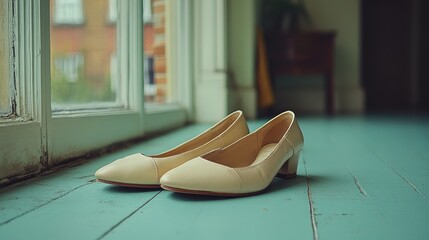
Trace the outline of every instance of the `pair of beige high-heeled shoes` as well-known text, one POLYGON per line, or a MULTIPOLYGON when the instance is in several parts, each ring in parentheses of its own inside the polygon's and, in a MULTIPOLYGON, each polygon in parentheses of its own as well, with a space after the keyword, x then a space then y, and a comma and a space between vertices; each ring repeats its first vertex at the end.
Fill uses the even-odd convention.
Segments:
POLYGON ((229 115, 212 127, 198 136, 166 152, 157 155, 149 156, 137 153, 115 161, 97 170, 95 174, 98 181, 128 187, 157 188, 161 187, 169 191, 194 194, 230 196, 236 196, 256 194, 264 190, 271 182, 276 175, 285 178, 292 178, 296 176, 297 166, 300 152, 303 147, 303 135, 292 111, 288 111, 280 114, 255 131, 249 134, 246 121, 241 111, 237 111, 229 115))

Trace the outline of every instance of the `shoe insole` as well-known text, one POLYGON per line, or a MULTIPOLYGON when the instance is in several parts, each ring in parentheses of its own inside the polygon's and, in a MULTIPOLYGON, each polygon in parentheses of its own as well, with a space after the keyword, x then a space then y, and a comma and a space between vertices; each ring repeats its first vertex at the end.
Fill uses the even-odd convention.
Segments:
POLYGON ((277 144, 276 143, 272 143, 264 146, 260 149, 254 161, 251 165, 252 166, 257 164, 261 162, 269 156, 274 150, 277 144))

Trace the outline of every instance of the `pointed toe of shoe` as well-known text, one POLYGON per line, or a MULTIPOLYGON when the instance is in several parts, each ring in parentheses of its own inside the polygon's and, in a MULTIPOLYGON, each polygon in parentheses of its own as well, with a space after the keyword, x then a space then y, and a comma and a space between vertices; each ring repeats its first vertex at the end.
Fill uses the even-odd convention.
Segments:
POLYGON ((175 184, 178 180, 174 173, 170 173, 172 174, 165 174, 161 177, 160 182, 161 186, 177 187, 178 184, 175 184), (176 178, 176 181, 175 180, 176 178))
POLYGON ((107 165, 102 167, 95 172, 95 177, 100 180, 107 180, 111 179, 111 176, 115 174, 113 172, 114 168, 109 167, 109 165, 107 165))
POLYGON ((233 171, 233 169, 210 162, 200 157, 188 162, 164 174, 160 180, 161 186, 167 189, 167 190, 176 189, 180 192, 180 190, 184 190, 184 192, 196 192, 231 193, 236 193, 241 191, 239 182, 233 171))
POLYGON ((95 173, 96 178, 100 181, 120 185, 143 185, 159 185, 158 178, 158 171, 155 164, 153 159, 149 157, 145 156, 141 154, 134 154, 115 161, 97 170, 95 173))
POLYGON ((189 187, 189 182, 191 182, 191 180, 185 177, 183 177, 183 175, 182 171, 176 169, 178 168, 170 170, 161 177, 160 182, 161 187, 166 186, 166 187, 175 188, 184 188, 189 187))

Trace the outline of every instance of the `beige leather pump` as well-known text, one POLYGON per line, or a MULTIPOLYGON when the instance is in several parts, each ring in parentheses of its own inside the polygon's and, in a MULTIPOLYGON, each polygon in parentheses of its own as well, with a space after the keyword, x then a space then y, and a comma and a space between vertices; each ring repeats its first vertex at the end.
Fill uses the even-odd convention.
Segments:
POLYGON ((162 188, 175 192, 208 195, 233 196, 251 195, 263 191, 271 182, 276 175, 286 178, 291 178, 296 176, 299 154, 303 147, 303 135, 292 111, 288 111, 279 115, 271 120, 254 132, 244 137, 226 148, 217 150, 197 158, 193 159, 178 167, 167 172, 160 180, 162 188))
POLYGON ((248 134, 248 129, 246 121, 241 111, 236 111, 228 116, 212 127, 198 136, 182 144, 175 148, 161 154, 150 156, 146 156, 140 153, 134 154, 115 161, 103 167, 96 171, 95 175, 98 181, 111 184, 129 187, 155 188, 160 187, 160 178, 168 171, 192 159, 207 153, 216 149, 225 147, 248 134))

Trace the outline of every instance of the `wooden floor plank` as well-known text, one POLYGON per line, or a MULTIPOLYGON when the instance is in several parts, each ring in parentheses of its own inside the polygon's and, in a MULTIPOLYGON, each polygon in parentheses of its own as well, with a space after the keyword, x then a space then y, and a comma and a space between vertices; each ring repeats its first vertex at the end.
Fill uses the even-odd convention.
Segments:
POLYGON ((152 201, 125 222, 112 231, 105 239, 143 238, 152 239, 282 239, 312 239, 312 234, 306 188, 306 177, 301 175, 292 180, 284 180, 276 179, 267 192, 257 196, 237 198, 230 198, 208 197, 187 195, 163 191, 154 201, 152 201))
MULTIPOLYGON (((322 122, 306 125, 307 136, 311 141, 307 142, 304 156, 308 161, 309 175, 324 179, 313 186, 312 194, 316 211, 316 217, 320 239, 331 239, 332 235, 337 239, 401 239, 405 238, 424 239, 429 236, 429 232, 426 227, 429 223, 429 204, 419 196, 390 168, 383 162, 379 161, 368 148, 369 144, 383 149, 383 142, 373 142, 374 129, 367 129, 368 121, 337 119, 336 121, 322 122)), ((376 128, 382 132, 381 128, 376 128)))
POLYGON ((404 118, 390 120, 383 118, 380 124, 380 120, 370 126, 374 136, 368 146, 370 150, 378 160, 384 163, 390 168, 423 198, 429 201, 429 171, 429 156, 428 152, 429 148, 429 118, 426 122, 419 119, 411 119, 404 123, 404 118))
POLYGON ((159 191, 138 191, 114 187, 105 187, 98 183, 93 183, 78 189, 61 198, 57 199, 22 216, 0 227, 0 239, 28 239, 30 236, 34 239, 95 239, 101 236, 111 227, 115 225, 131 213, 142 206, 155 195, 159 191), (25 231, 22 230, 25 225, 25 231))

